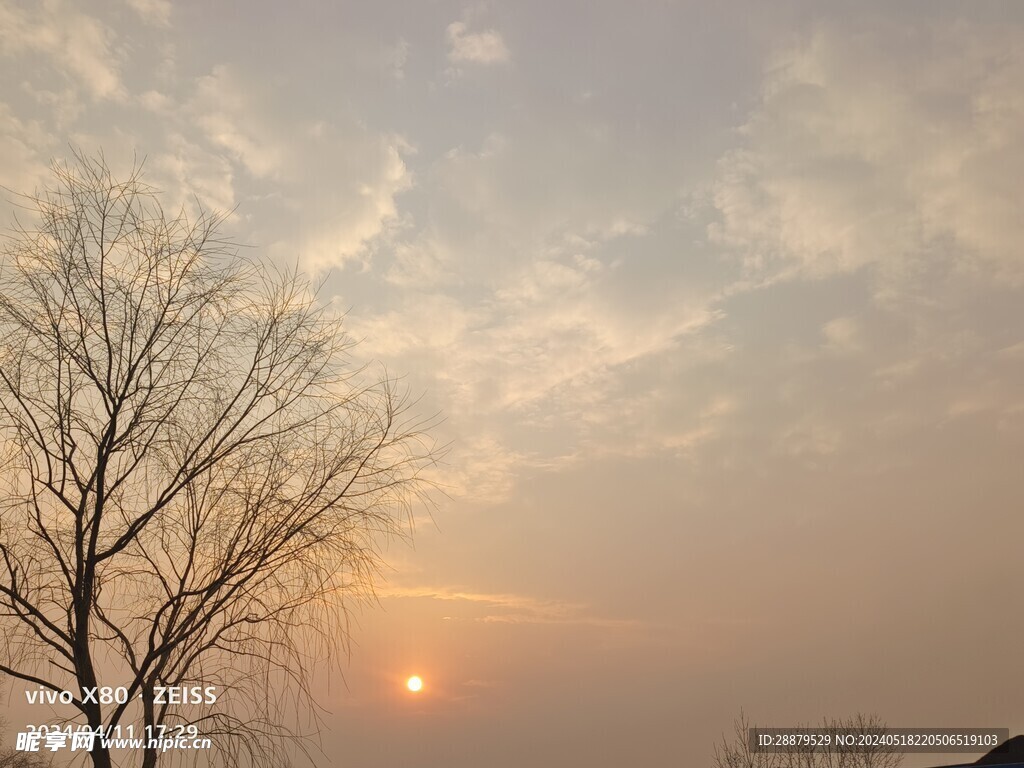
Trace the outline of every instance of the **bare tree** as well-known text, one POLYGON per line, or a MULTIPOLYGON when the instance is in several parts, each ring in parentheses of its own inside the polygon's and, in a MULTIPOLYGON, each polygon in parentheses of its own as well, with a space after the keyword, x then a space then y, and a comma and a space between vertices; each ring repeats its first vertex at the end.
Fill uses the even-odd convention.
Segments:
POLYGON ((38 753, 20 752, 10 749, 0 750, 0 768, 48 768, 53 764, 38 753))
MULTIPOLYGON (((752 748, 749 736, 751 726, 743 712, 734 723, 734 736, 730 739, 723 736, 721 743, 715 746, 713 758, 713 768, 899 768, 902 762, 902 755, 889 748, 876 746, 871 748, 844 746, 826 748, 819 746, 808 746, 785 752, 758 751, 752 748)), ((827 733, 834 733, 840 730, 858 737, 885 733, 885 726, 877 716, 857 714, 845 720, 825 718, 816 730, 827 733)))
POLYGON ((742 710, 739 717, 734 723, 734 731, 731 740, 723 735, 721 743, 715 745, 713 759, 713 768, 781 768, 782 764, 781 759, 784 755, 768 752, 756 751, 752 747, 748 736, 750 725, 742 710))
MULTIPOLYGON (((53 762, 40 753, 19 751, 8 747, 0 748, 0 768, 49 768, 53 762)), ((4 718, 0 718, 0 734, 6 733, 8 723, 4 718)), ((0 698, 4 695, 3 685, 0 683, 0 698)))
MULTIPOLYGON (((287 744, 312 706, 309 665, 345 645, 345 599, 371 591, 382 537, 403 534, 422 471, 434 454, 391 379, 352 369, 349 339, 302 279, 242 259, 217 233, 223 217, 200 211, 196 218, 166 216, 138 170, 119 182, 102 159, 76 154, 74 163, 54 166, 55 184, 44 192, 21 197, 37 222, 16 225, 0 260, 0 425, 3 441, 0 498, 0 625, 7 656, 0 656, 0 671, 34 688, 72 692, 76 720, 94 728, 135 724, 135 735, 185 725, 212 739, 214 754, 144 748, 131 762, 149 768, 174 756, 229 766, 287 765, 287 744), (184 703, 163 688, 189 689, 184 703)), ((97 768, 121 763, 98 741, 89 757, 97 768)))
POLYGON ((855 737, 853 743, 863 745, 858 747, 848 746, 820 755, 821 760, 813 765, 825 768, 899 768, 903 758, 902 754, 886 746, 872 743, 871 739, 864 740, 860 737, 883 736, 886 731, 885 725, 877 715, 868 715, 859 713, 844 720, 827 718, 822 721, 821 729, 834 732, 840 730, 855 737))

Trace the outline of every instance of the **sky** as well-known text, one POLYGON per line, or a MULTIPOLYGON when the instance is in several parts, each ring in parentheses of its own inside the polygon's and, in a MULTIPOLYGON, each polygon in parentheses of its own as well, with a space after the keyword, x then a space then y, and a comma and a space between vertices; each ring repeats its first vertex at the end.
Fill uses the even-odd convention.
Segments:
MULTIPOLYGON (((352 611, 352 652, 333 673, 322 672, 323 764, 331 767, 710 766, 713 748, 741 713, 760 725, 787 726, 869 712, 893 726, 987 726, 1024 733, 1021 458, 1024 447, 1024 263, 1019 209, 1024 175, 1024 4, 1007 2, 447 2, 0 1, 0 185, 25 192, 47 183, 51 160, 100 151, 122 173, 139 158, 167 208, 202 206, 231 213, 222 229, 250 255, 307 273, 360 342, 359 355, 399 375, 449 453, 432 478, 446 491, 417 513, 414 541, 383 544, 388 566, 375 603, 352 611), (412 673, 425 680, 416 696, 401 687, 412 673)), ((943 760, 909 755, 907 768, 943 760)))

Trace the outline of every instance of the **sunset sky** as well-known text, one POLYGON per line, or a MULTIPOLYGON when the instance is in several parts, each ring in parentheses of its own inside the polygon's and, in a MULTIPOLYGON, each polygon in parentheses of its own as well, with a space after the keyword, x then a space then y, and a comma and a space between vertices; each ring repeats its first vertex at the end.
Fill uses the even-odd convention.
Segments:
MULTIPOLYGON (((139 157, 168 210, 197 204, 233 212, 222 230, 252 256, 306 271, 361 341, 358 354, 401 376, 423 416, 440 415, 435 437, 451 448, 433 477, 447 492, 417 511, 414 543, 391 542, 378 602, 352 611, 352 656, 323 681, 325 766, 349 768, 709 766, 714 745, 739 715, 775 727, 870 712, 893 726, 993 726, 1024 733, 1024 558, 1024 225, 1024 2, 375 2, 0 2, 0 186, 27 192, 47 182, 50 160, 99 150, 122 173, 139 157), (422 677, 423 691, 406 689, 409 675, 422 677)), ((904 768, 951 760, 910 755, 904 768)))

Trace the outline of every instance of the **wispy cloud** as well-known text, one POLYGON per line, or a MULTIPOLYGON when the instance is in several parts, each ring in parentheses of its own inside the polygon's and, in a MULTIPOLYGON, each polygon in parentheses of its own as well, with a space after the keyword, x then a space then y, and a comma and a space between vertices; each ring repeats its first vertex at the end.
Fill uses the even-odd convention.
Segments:
POLYGON ((167 0, 126 0, 127 4, 147 23, 157 26, 168 26, 170 22, 170 17, 172 9, 171 3, 167 0))
POLYGON ((219 64, 208 74, 197 78, 190 110, 209 141, 237 160, 255 177, 275 177, 282 171, 287 150, 283 143, 269 133, 267 121, 261 119, 255 110, 259 108, 251 103, 248 90, 237 73, 227 66, 219 64))
MULTIPOLYGON (((367 261, 372 244, 400 218, 395 197, 412 186, 413 178, 404 158, 415 150, 399 135, 375 133, 357 121, 294 120, 282 105, 282 94, 229 65, 218 65, 193 80, 191 92, 182 100, 150 89, 139 97, 142 104, 163 118, 174 140, 167 142, 175 151, 157 156, 155 166, 172 170, 180 188, 215 194, 209 202, 219 209, 232 200, 241 175, 245 176, 252 200, 254 188, 274 197, 286 212, 284 227, 264 241, 270 256, 292 262, 297 258, 307 271, 317 274, 353 261, 367 261), (218 179, 211 178, 211 170, 218 172, 218 179)), ((252 205, 242 215, 255 215, 252 205)))
POLYGON ((123 56, 115 44, 114 31, 97 18, 77 11, 75 7, 59 2, 42 3, 31 12, 6 3, 0 3, 0 49, 7 55, 15 55, 28 51, 40 53, 48 57, 61 72, 79 81, 96 100, 121 100, 127 95, 122 83, 120 69, 123 56))
POLYGON ((464 620, 487 623, 573 625, 627 629, 641 626, 641 622, 633 620, 608 618, 594 615, 586 604, 550 599, 540 599, 523 595, 503 593, 480 593, 449 587, 421 587, 387 587, 377 592, 380 597, 395 599, 426 599, 465 604, 483 610, 483 615, 455 616, 445 617, 451 620, 464 620))
POLYGON ((456 21, 448 25, 446 33, 449 48, 448 59, 454 63, 473 63, 487 65, 509 61, 509 52, 500 33, 492 29, 475 32, 469 31, 466 22, 456 21))
POLYGON ((4 186, 17 191, 30 190, 37 186, 48 172, 45 152, 47 147, 53 140, 39 124, 19 119, 4 102, 0 102, 0 155, 3 159, 4 186))
POLYGON ((1019 86, 1024 79, 1024 60, 1013 32, 985 35, 986 45, 966 23, 952 28, 937 22, 920 30, 922 46, 910 50, 896 42, 903 33, 897 25, 873 27, 868 36, 822 24, 805 44, 779 52, 766 74, 761 103, 742 128, 742 145, 723 158, 714 199, 721 220, 711 228, 712 241, 741 253, 749 276, 765 281, 824 277, 870 267, 881 299, 915 289, 918 282, 933 285, 939 269, 954 276, 1020 282, 1024 277, 1019 256, 1020 229, 1013 190, 1024 172, 1024 103, 1019 86))

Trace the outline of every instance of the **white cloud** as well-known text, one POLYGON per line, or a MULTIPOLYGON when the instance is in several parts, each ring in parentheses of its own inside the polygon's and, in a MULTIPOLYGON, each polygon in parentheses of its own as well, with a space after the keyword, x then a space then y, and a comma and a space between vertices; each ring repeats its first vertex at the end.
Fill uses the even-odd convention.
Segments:
MULTIPOLYGON (((782 381, 790 391, 773 394, 773 414, 764 414, 764 432, 773 432, 772 449, 778 454, 811 464, 852 456, 873 440, 888 441, 955 419, 991 430, 1018 399, 1020 375, 999 351, 1011 344, 1024 280, 1019 202, 1024 167, 1024 55, 1019 47, 1020 27, 932 21, 915 30, 913 46, 907 44, 907 30, 893 22, 880 22, 867 33, 822 24, 804 43, 780 53, 766 70, 761 99, 738 133, 740 146, 722 157, 712 199, 718 219, 709 229, 710 240, 738 259, 744 275, 728 290, 735 297, 762 287, 762 300, 783 296, 804 312, 820 313, 810 329, 782 326, 788 337, 755 336, 760 344, 774 343, 779 354, 763 360, 772 374, 760 373, 768 391, 782 381), (839 298, 838 317, 822 308, 839 298)), ((771 323, 787 317, 788 308, 764 315, 771 323)), ((870 452, 874 463, 888 450, 877 445, 870 452)))
POLYGON ((358 338, 364 338, 375 354, 390 357, 413 354, 418 351, 444 351, 456 344, 467 334, 484 322, 485 315, 466 307, 454 298, 438 293, 420 293, 412 289, 408 295, 411 300, 402 303, 401 307, 369 317, 350 317, 350 331, 358 338))
POLYGON ((821 27, 806 45, 782 52, 768 69, 761 102, 741 130, 742 146, 723 158, 713 200, 721 219, 710 231, 713 240, 741 254, 749 277, 761 280, 820 277, 872 267, 880 296, 904 290, 918 279, 934 280, 936 271, 1019 282, 1024 276, 1017 202, 1024 165, 1024 56, 1012 31, 981 34, 967 26, 922 28, 920 47, 900 46, 899 30, 881 25, 869 36, 821 27))
POLYGON ((37 103, 46 107, 52 117, 54 127, 61 132, 66 131, 69 126, 73 125, 84 110, 84 106, 74 88, 67 87, 54 91, 33 87, 26 81, 22 81, 22 89, 30 94, 37 103))
MULTIPOLYGON (((675 353, 682 339, 691 339, 714 321, 716 314, 700 303, 688 304, 671 296, 636 307, 623 304, 619 284, 625 274, 584 253, 569 251, 561 255, 543 255, 489 277, 489 284, 468 286, 437 275, 455 274, 468 255, 430 238, 419 249, 407 244, 399 263, 403 280, 392 280, 394 307, 382 313, 349 315, 349 331, 366 341, 366 349, 403 369, 422 372, 446 415, 444 440, 453 442, 452 452, 438 477, 453 497, 491 503, 508 499, 523 474, 559 469, 585 454, 628 453, 657 451, 686 452, 717 435, 732 409, 697 402, 696 407, 706 412, 667 424, 655 417, 640 425, 623 412, 622 380, 637 363, 675 353), (424 259, 431 277, 421 282, 411 278, 424 259), (595 445, 587 437, 599 436, 603 445, 595 445), (516 438, 526 428, 530 436, 516 438)), ((659 377, 645 384, 672 400, 680 396, 675 383, 659 377)))
POLYGON ((173 211, 182 206, 191 209, 196 197, 201 206, 209 210, 227 212, 235 208, 236 200, 233 169, 226 158, 189 140, 179 133, 171 133, 166 140, 166 150, 153 155, 147 162, 147 171, 152 171, 151 181, 159 182, 164 195, 163 202, 166 210, 173 211))
POLYGON ((864 347, 864 334, 861 325, 856 318, 848 317, 840 317, 827 322, 822 329, 822 334, 824 338, 824 348, 831 353, 842 356, 853 354, 862 351, 864 347))
POLYGON ((500 34, 491 28, 480 32, 469 32, 466 22, 456 21, 448 25, 446 32, 446 37, 449 45, 448 58, 452 63, 474 63, 487 65, 509 61, 509 52, 500 34))
MULTIPOLYGON (((0 155, 3 165, 3 185, 16 194, 31 193, 49 179, 49 167, 46 159, 47 149, 56 142, 39 124, 19 119, 7 104, 0 102, 0 155)), ((4 205, 3 220, 6 224, 11 213, 10 206, 4 205)), ((0 189, 0 197, 6 202, 11 198, 6 190, 0 189)))
POLYGON ((175 107, 173 100, 166 95, 156 90, 151 90, 146 91, 139 95, 138 99, 140 104, 148 110, 163 116, 169 116, 175 107))
POLYGON ((539 244, 586 248, 619 238, 642 237, 663 214, 677 208, 679 184, 675 159, 639 151, 626 136, 593 137, 577 123, 561 124, 557 121, 513 133, 492 132, 484 137, 478 148, 456 146, 435 164, 434 172, 441 188, 437 190, 472 218, 508 242, 515 242, 523 253, 533 251, 539 244))
POLYGON ((519 473, 527 466, 539 466, 538 462, 524 453, 512 450, 492 435, 476 435, 457 443, 445 463, 429 474, 448 495, 480 504, 494 504, 507 500, 510 496, 519 473))
POLYGON ((423 235, 418 242, 413 243, 405 242, 395 243, 391 249, 394 255, 394 262, 387 272, 385 278, 392 285, 404 288, 427 290, 438 286, 443 281, 457 279, 453 269, 450 254, 434 234, 428 232, 423 235))
POLYGON ((390 51, 391 69, 392 74, 396 80, 403 80, 405 77, 405 69, 408 62, 410 45, 403 37, 390 51))
POLYGON ((35 7, 33 11, 25 10, 0 2, 0 47, 6 55, 17 55, 26 52, 38 52, 48 57, 59 71, 81 82, 95 99, 123 99, 126 94, 120 75, 121 52, 114 44, 115 36, 112 30, 96 18, 76 11, 74 6, 53 0, 35 7))
MULTIPOLYGON (((683 246, 667 243, 661 227, 677 208, 679 180, 672 163, 656 152, 639 158, 619 136, 579 134, 579 125, 553 123, 540 132, 487 133, 476 147, 456 146, 420 174, 430 202, 428 220, 404 232, 386 250, 394 256, 385 274, 388 292, 384 308, 349 315, 350 330, 367 340, 366 350, 384 357, 397 369, 419 372, 446 416, 445 439, 453 442, 452 462, 469 470, 448 480, 454 496, 500 500, 509 496, 519 478, 596 454, 654 452, 685 453, 720 434, 728 415, 681 417, 667 424, 653 416, 641 431, 626 418, 617 418, 624 396, 622 383, 634 367, 675 354, 716 320, 713 288, 675 278, 650 280, 672 260, 688 258, 683 246)), ((666 389, 674 403, 683 398, 699 412, 708 400, 691 400, 652 362, 652 377, 639 386, 666 389)))
MULTIPOLYGON (((294 120, 281 107, 279 94, 263 84, 250 83, 232 67, 221 65, 196 80, 195 91, 184 110, 188 127, 181 120, 180 131, 198 129, 208 146, 231 159, 258 187, 265 186, 281 199, 283 206, 281 225, 263 241, 271 255, 292 262, 297 258, 304 269, 315 274, 368 256, 372 245, 399 218, 395 197, 412 186, 414 180, 403 158, 415 150, 398 135, 373 133, 356 122, 333 123, 321 119, 304 123, 294 120)), ((143 95, 143 102, 151 109, 166 112, 168 106, 162 95, 151 91, 143 95)))
POLYGON ((144 21, 155 26, 168 26, 170 22, 170 18, 172 7, 169 0, 126 0, 127 4, 134 10, 135 10, 144 21))
POLYGON ((244 83, 229 67, 220 64, 209 74, 198 78, 190 109, 209 141, 227 152, 257 178, 276 176, 283 167, 286 148, 268 129, 267 121, 261 118, 252 104, 244 83))
POLYGON ((411 149, 400 136, 375 136, 361 129, 344 139, 333 130, 322 138, 311 142, 294 162, 288 176, 289 188, 297 199, 305 195, 297 188, 306 183, 315 191, 317 199, 302 203, 303 209, 297 213, 307 233, 298 244, 298 254, 305 269, 315 273, 343 266, 350 261, 368 258, 374 243, 399 221, 396 197, 413 186, 414 179, 402 156, 411 149))

